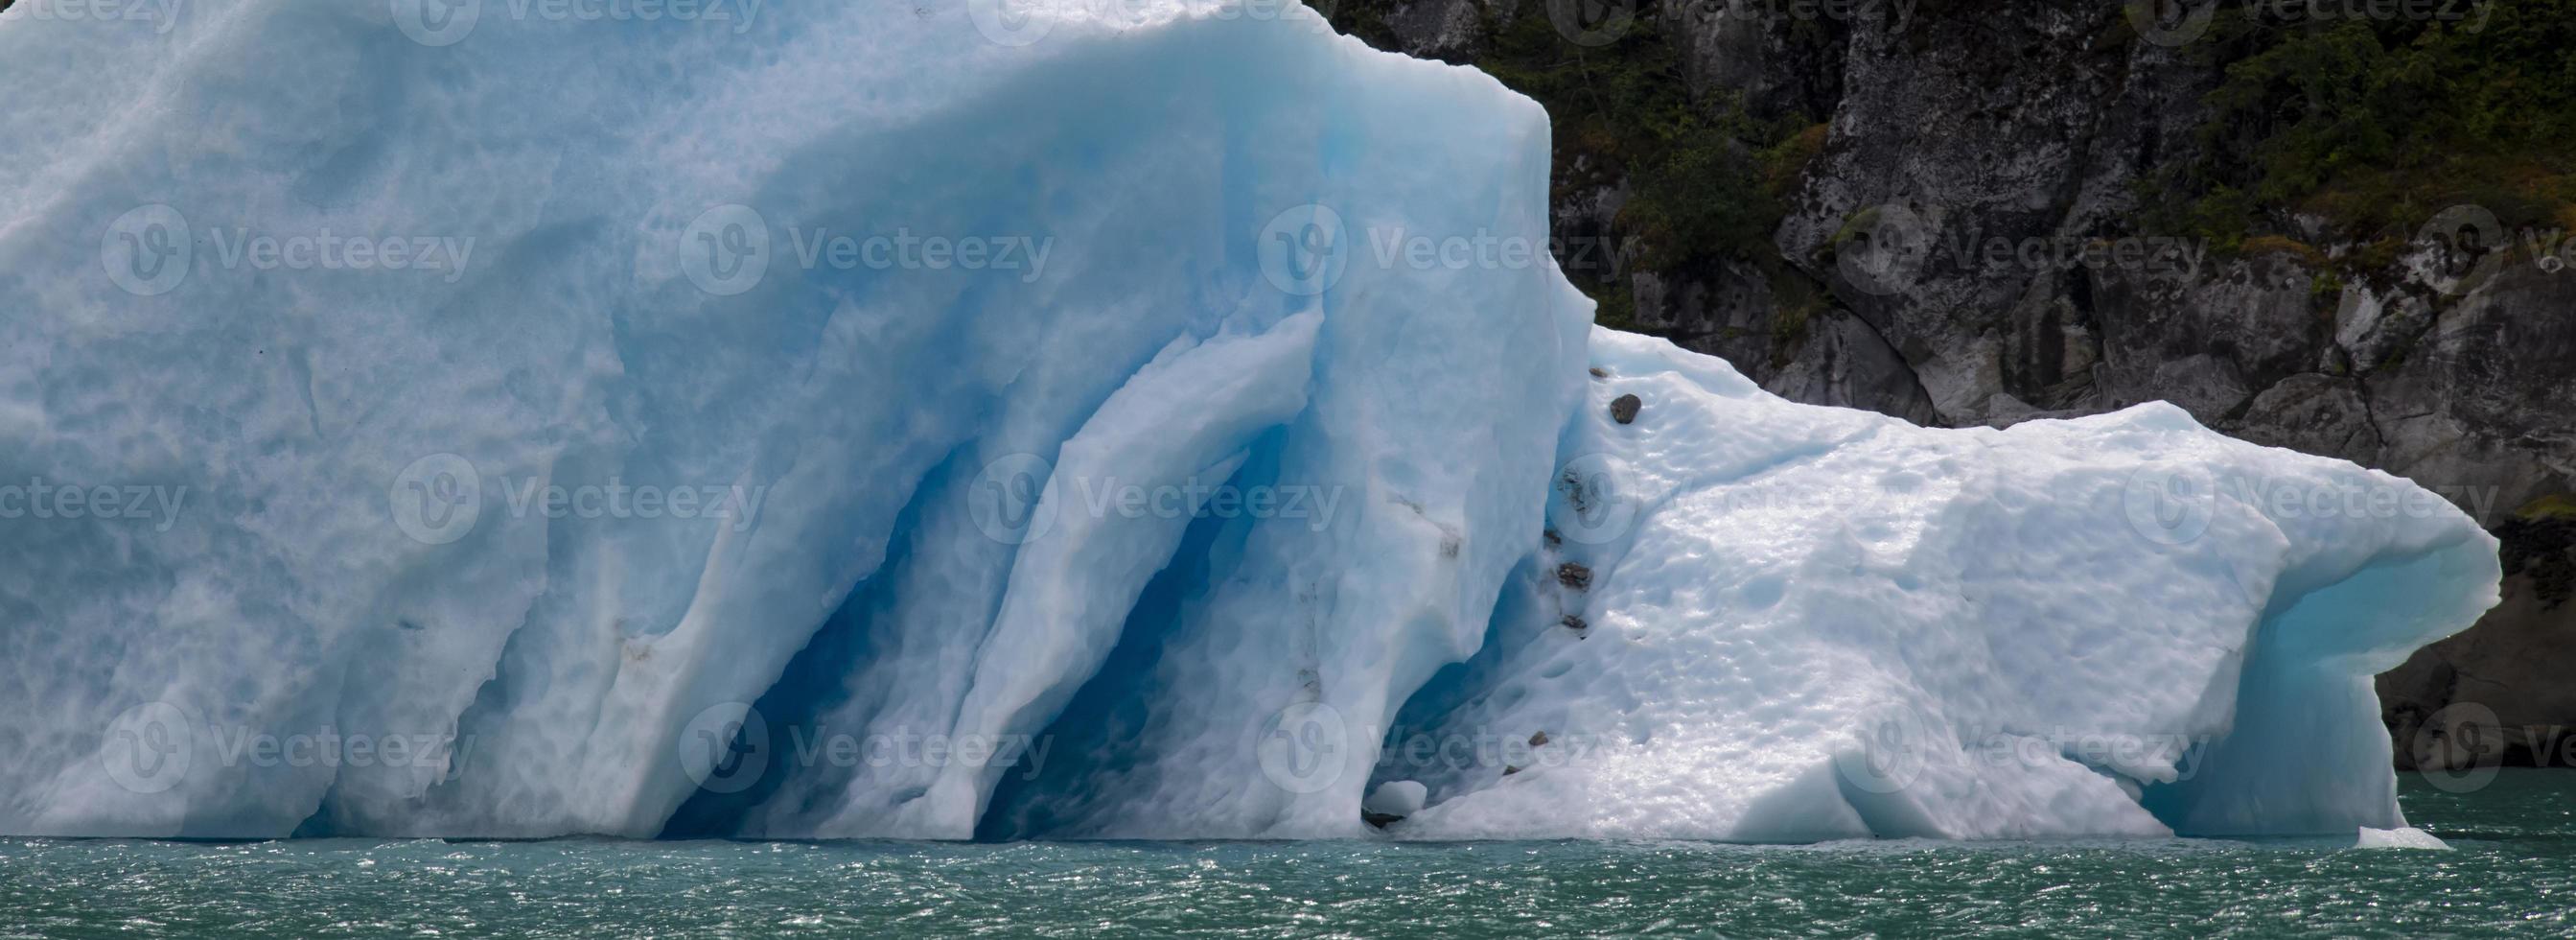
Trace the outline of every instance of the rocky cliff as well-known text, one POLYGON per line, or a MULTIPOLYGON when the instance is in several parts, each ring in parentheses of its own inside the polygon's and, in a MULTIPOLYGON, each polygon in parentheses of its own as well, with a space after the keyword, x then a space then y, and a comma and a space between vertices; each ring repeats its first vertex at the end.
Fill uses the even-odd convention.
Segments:
MULTIPOLYGON (((1603 320, 1724 356, 1773 391, 1802 401, 1868 408, 1934 425, 1997 425, 2171 400, 2211 426, 2254 441, 2348 459, 2410 478, 2466 508, 2505 540, 2508 599, 2474 630, 2424 651, 2379 683, 2401 764, 2459 762, 2483 751, 2509 763, 2576 764, 2576 611, 2568 588, 2576 551, 2576 274, 2571 150, 2557 148, 2576 113, 2551 96, 2576 76, 2563 1, 2346 12, 2361 22, 2283 21, 2236 9, 2025 0, 1709 0, 1690 4, 1579 0, 1346 0, 1331 9, 1337 26, 1386 47, 1486 68, 1549 105, 1558 125, 1557 231, 1567 272, 1603 303, 1603 320), (2409 80, 2337 73, 2348 62, 2405 73, 2443 42, 2481 71, 2476 89, 2429 94, 2409 80)), ((2198 499, 2223 491, 2274 512, 2400 512, 2351 495, 2284 492, 2262 480, 2208 480, 2198 499)))

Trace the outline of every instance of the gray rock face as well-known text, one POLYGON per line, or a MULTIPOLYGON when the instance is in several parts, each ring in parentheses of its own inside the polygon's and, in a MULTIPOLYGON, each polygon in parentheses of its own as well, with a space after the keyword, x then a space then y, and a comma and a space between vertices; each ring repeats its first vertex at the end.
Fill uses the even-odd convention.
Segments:
POLYGON ((1775 394, 1798 401, 1877 410, 1921 424, 1938 424, 1941 420, 1911 367, 1873 326, 1839 304, 1788 304, 1775 295, 1769 279, 1748 265, 1728 264, 1714 283, 1691 280, 1668 286, 1655 272, 1639 272, 1629 276, 1637 323, 1696 351, 1722 356, 1775 394))
POLYGON ((2252 442, 2361 462, 2376 460, 2386 444, 2371 419, 2369 404, 2361 383, 2353 378, 2304 373, 2287 378, 2254 397, 2235 433, 2252 442))
POLYGON ((1492 29, 1509 21, 1518 4, 1516 0, 1411 0, 1395 8, 1385 20, 1400 44, 1401 50, 1416 57, 1455 61, 1468 61, 1490 38, 1492 29))
MULTIPOLYGON (((1798 18, 1792 8, 1775 0, 1696 0, 1663 6, 1662 16, 1682 47, 1684 78, 1695 92, 1734 92, 1762 111, 1778 111, 1806 105, 1829 106, 1839 95, 1844 69, 1840 56, 1847 47, 1839 43, 1800 42, 1832 31, 1840 22, 1798 18)), ((1872 19, 1904 25, 1915 20, 1916 0, 1860 0, 1847 19, 1872 19)))
MULTIPOLYGON (((1933 13, 1913 23, 1854 20, 1825 150, 1775 239, 1782 258, 1830 287, 1833 305, 1785 352, 1744 341, 1778 316, 1731 275, 1710 284, 1658 284, 1657 319, 1646 318, 1648 291, 1637 291, 1641 323, 1681 327, 1684 343, 1733 360, 1776 392, 1805 401, 1870 408, 1927 423, 1993 425, 2170 400, 2212 426, 2254 441, 2352 460, 2414 479, 2506 533, 2534 500, 2576 492, 2576 274, 2555 274, 2529 257, 2451 258, 2425 243, 2382 284, 2320 282, 2320 258, 2285 249, 2217 259, 2202 246, 2128 230, 2142 174, 2188 151, 2216 70, 2149 43, 2108 43, 2118 32, 2095 7, 2013 2, 1970 15, 1933 13)), ((2543 600, 2537 576, 2513 575, 2503 605, 2468 633, 2428 649, 2380 682, 2397 750, 2453 739, 2511 741, 2510 761, 2576 763, 2576 699, 2576 604, 2543 600)), ((1725 25, 1692 34, 1692 76, 1756 94, 1802 80, 1764 66, 1762 45, 1725 25)))
POLYGON ((1918 381, 1905 362, 1868 323, 1844 310, 1827 310, 1808 324, 1806 341, 1797 345, 1797 356, 1764 383, 1766 390, 1800 402, 1877 410, 1920 424, 1938 424, 1938 417, 1918 381))
MULTIPOLYGON (((2082 248, 2114 232, 2135 212, 2135 183, 2155 152, 2182 152, 2200 115, 2196 102, 2210 82, 2155 45, 2105 45, 2103 11, 2090 5, 2012 2, 1993 9, 1899 22, 1853 21, 1839 102, 1831 114, 1825 153, 1810 170, 1775 240, 1782 257, 1829 286, 1835 299, 1874 327, 1909 365, 1943 421, 1956 424, 2008 423, 2038 414, 2094 409, 2109 397, 2096 387, 2110 340, 2097 286, 2173 295, 2191 285, 2129 283, 2191 270, 2189 256, 2142 258, 2106 285, 2103 266, 2087 264, 2082 248), (1864 243, 1894 256, 1887 266, 1854 261, 1864 243)), ((2224 396, 2247 379, 2162 363, 2158 350, 2129 350, 2114 377, 2148 378, 2188 371, 2200 397, 2224 396)), ((2122 325, 2169 325, 2167 311, 2122 325)), ((2269 282, 2241 285, 2247 295, 2280 288, 2269 282)))
POLYGON ((2285 255, 2276 254, 2231 263, 2204 274, 2107 270, 2094 277, 2095 315, 2101 325, 2103 358, 2095 373, 2099 406, 2117 407, 2161 398, 2205 418, 2230 416, 2266 389, 2292 376, 2315 372, 2332 322, 2318 315, 2312 274, 2285 255))

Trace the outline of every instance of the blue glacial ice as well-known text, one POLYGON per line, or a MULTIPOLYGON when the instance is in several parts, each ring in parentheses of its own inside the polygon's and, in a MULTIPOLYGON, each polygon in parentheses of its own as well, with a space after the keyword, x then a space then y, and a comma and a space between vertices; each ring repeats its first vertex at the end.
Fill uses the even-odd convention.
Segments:
POLYGON ((1548 118, 1480 73, 1368 51, 1297 5, 1084 3, 1002 14, 986 3, 721 4, 653 22, 544 15, 547 5, 237 0, 130 23, 0 14, 0 159, 0 410, 0 834, 164 836, 1355 837, 1370 793, 1398 838, 1661 836, 1742 840, 2341 832, 2403 827, 2368 678, 2496 602, 2495 544, 2465 516, 2394 477, 2222 438, 2166 406, 2002 430, 1943 431, 1770 397, 1718 361, 1591 326, 1591 305, 1547 264, 1548 118))

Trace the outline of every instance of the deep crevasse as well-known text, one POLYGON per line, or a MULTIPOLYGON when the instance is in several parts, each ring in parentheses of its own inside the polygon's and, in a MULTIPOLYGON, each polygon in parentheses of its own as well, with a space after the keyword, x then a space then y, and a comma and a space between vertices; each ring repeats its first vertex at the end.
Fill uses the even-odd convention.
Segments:
POLYGON ((169 518, 0 520, 0 833, 88 835, 611 835, 1304 837, 1357 835, 1370 780, 1426 782, 1433 802, 1397 835, 1667 835, 1727 838, 2341 830, 2396 821, 2366 676, 2494 602, 2493 543, 2449 508, 2284 520, 2167 484, 2248 479, 2412 495, 2392 477, 2224 440, 2167 408, 2003 431, 1944 432, 1766 397, 1718 362, 1588 326, 1590 305, 1546 265, 1547 117, 1480 73, 1371 52, 1298 7, 1051 10, 1020 21, 951 3, 772 6, 741 22, 588 22, 502 14, 432 28, 419 6, 248 1, 197 9, 165 34, 98 23, 0 21, 0 69, 23 104, 0 118, 0 155, 28 171, 0 188, 0 480, 154 487, 186 496, 169 518), (1972 763, 1965 742, 2089 735, 2207 742, 2187 779, 2168 756, 1972 763), (263 264, 242 243, 329 234, 436 245, 445 269, 263 264), (1374 743, 1409 730, 1477 740, 1551 735, 1526 768, 1390 762, 1374 743), (887 741, 1043 745, 1024 762, 868 758, 887 741), (701 495, 726 511, 613 508, 637 488, 701 495), (931 237, 1013 253, 935 265, 899 240, 931 237), (1645 402, 1634 425, 1606 418, 1613 391, 1645 402), (262 759, 259 741, 306 742, 306 758, 262 759), (395 761, 373 749, 392 739, 440 743, 395 761))

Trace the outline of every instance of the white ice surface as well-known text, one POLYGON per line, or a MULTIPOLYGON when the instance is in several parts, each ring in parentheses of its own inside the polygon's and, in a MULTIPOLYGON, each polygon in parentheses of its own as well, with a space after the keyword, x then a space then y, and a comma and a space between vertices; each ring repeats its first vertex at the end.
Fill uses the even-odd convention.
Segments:
MULTIPOLYGON (((1142 519, 1065 504, 1041 538, 991 531, 988 485, 1055 464, 1049 498, 1179 481, 1318 490, 1341 498, 1328 519, 1242 517, 1243 575, 1205 593, 1258 616, 1193 619, 1187 630, 1293 645, 1192 688, 1241 698, 1199 714, 1261 714, 1315 695, 1367 710, 1473 649, 1500 581, 1538 531, 1553 438, 1575 390, 1589 305, 1543 265, 1503 272, 1358 262, 1367 230, 1545 241, 1546 116, 1478 72, 1373 53, 1294 5, 1258 17, 1209 5, 1115 5, 1106 21, 1068 8, 997 26, 960 3, 767 4, 747 23, 552 20, 489 4, 461 42, 414 42, 404 5, 246 1, 188 7, 173 30, 14 16, 0 22, 0 69, 17 104, 0 116, 0 151, 21 167, 0 190, 0 470, 24 479, 186 488, 171 526, 13 518, 0 541, 0 832, 219 836, 327 832, 515 836, 660 833, 712 764, 687 753, 758 702, 788 700, 766 753, 791 754, 801 724, 861 737, 1034 735, 1093 670, 1198 507, 1156 503, 1142 519), (222 260, 233 233, 474 239, 462 272, 273 269, 222 260), (1018 270, 807 263, 804 247, 832 236, 1026 239, 1018 270), (730 520, 513 508, 528 484, 757 493, 757 511, 730 520), (120 216, 161 203, 184 215, 194 264, 174 290, 138 296, 113 278, 120 216), (453 761, 266 761, 225 743, 339 734, 455 741, 453 761), (739 204, 768 237, 765 274, 749 282, 694 255, 739 204), (1328 285, 1265 246, 1264 227, 1302 236, 1321 205, 1343 221, 1328 285), (791 664, 835 617, 858 624, 827 684, 777 691, 791 664), (129 787, 108 770, 178 770, 129 787), (1413 611, 1417 630, 1385 631, 1387 609, 1413 611), (450 486, 426 512, 413 484, 450 486), (145 761, 117 731, 150 731, 145 761)), ((778 766, 725 825, 806 835, 970 835, 993 769, 828 766, 778 766)), ((1296 815, 1356 817, 1357 794, 1210 802, 1207 813, 1246 833, 1296 815)))
POLYGON ((2421 644, 2459 630, 2496 601, 2494 542, 2462 513, 2403 480, 2348 464, 2225 439, 2167 404, 2006 430, 1925 430, 1877 415, 1793 404, 1761 392, 1722 363, 1655 340, 1600 330, 1591 344, 1600 377, 1566 433, 1550 546, 1526 567, 1483 656, 1437 686, 1396 737, 1548 743, 1463 769, 1397 755, 1379 774, 1432 782, 1432 806, 1399 828, 1406 837, 1681 836, 1747 841, 1913 836, 1970 838, 2245 833, 2323 834, 2402 825, 2371 679, 2421 644), (1609 403, 1631 393, 1644 403, 1634 425, 1613 422, 1609 403), (1555 573, 1563 563, 1589 566, 1589 590, 1570 590, 1555 573))
POLYGON ((0 516, 0 834, 224 837, 305 835, 1356 836, 1371 780, 1422 780, 1430 806, 1394 831, 1409 837, 1651 835, 1787 841, 1841 836, 2340 831, 2400 825, 2366 677, 2493 603, 2494 544, 2450 509, 2269 517, 2222 498, 2202 521, 2165 484, 2197 474, 2417 494, 2391 477, 2221 439, 2168 407, 2004 431, 1945 432, 1767 397, 1718 362, 1588 326, 1590 305, 1546 264, 1546 115, 1480 73, 1371 52, 1302 9, 1207 3, 1044 5, 1023 21, 955 2, 764 5, 747 21, 596 21, 484 13, 423 43, 421 5, 246 0, 186 7, 170 26, 0 16, 1 160, 0 485, 139 488, 169 511, 0 516), (438 244, 445 268, 399 270, 233 254, 250 238, 313 246, 333 237, 438 244), (832 237, 994 239, 1021 251, 1006 270, 835 255, 832 237), (1968 764, 1960 740, 2183 737, 2207 747, 1968 764), (1514 764, 1433 765, 1380 751, 1391 727, 1491 743, 1514 764), (1611 396, 1645 399, 1634 426, 1603 418, 1611 396), (1556 582, 1566 561, 1592 567, 1587 590, 1556 582))
POLYGON ((2437 837, 2420 829, 2411 828, 2387 829, 2376 829, 2365 827, 2359 830, 2356 848, 2367 849, 2405 849, 2448 850, 2450 846, 2437 837))

